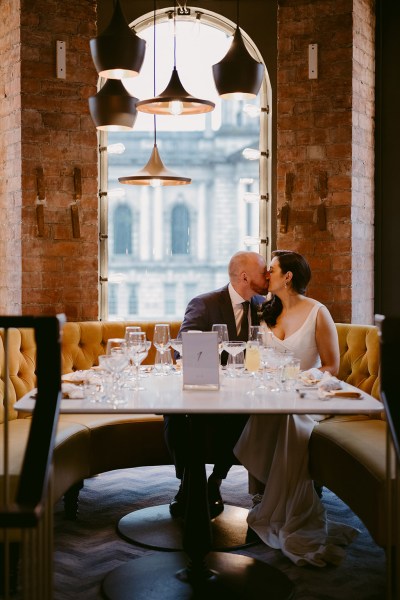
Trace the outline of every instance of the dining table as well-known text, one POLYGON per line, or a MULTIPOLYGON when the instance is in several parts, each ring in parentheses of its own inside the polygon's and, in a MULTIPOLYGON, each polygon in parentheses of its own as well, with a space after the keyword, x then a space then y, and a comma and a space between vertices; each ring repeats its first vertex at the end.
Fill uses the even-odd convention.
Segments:
MULTIPOLYGON (((159 552, 129 561, 110 572, 102 582, 102 594, 110 600, 181 600, 192 599, 205 600, 229 598, 233 599, 259 597, 261 592, 270 599, 285 600, 294 597, 294 585, 284 573, 262 561, 237 553, 212 550, 212 531, 208 509, 206 468, 203 450, 204 434, 201 415, 230 413, 261 414, 376 415, 382 412, 382 403, 366 393, 343 382, 343 397, 321 397, 316 386, 299 385, 288 391, 271 392, 258 388, 254 377, 245 373, 238 377, 230 377, 221 370, 219 386, 184 388, 181 374, 175 373, 163 377, 152 372, 141 381, 141 391, 124 391, 124 403, 115 406, 109 402, 95 403, 86 398, 62 399, 60 413, 123 413, 184 414, 188 416, 190 447, 188 451, 188 465, 185 475, 188 497, 182 544, 183 551, 159 552), (359 397, 350 397, 360 391, 359 397)), ((16 410, 26 412, 34 410, 34 391, 21 398, 15 405, 16 410)))

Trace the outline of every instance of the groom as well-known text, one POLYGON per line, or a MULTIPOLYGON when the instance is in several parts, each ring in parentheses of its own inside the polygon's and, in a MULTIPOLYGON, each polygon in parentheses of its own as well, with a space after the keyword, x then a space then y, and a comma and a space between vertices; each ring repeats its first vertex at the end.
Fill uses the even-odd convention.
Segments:
MULTIPOLYGON (((268 292, 267 267, 264 257, 254 252, 240 251, 232 256, 228 266, 229 284, 222 288, 193 298, 188 304, 179 334, 188 330, 211 331, 213 324, 226 323, 230 341, 240 340, 247 341, 250 325, 258 325, 257 307, 265 300, 264 295, 268 292)), ((216 459, 212 473, 208 480, 208 500, 211 519, 217 517, 224 509, 220 489, 221 481, 226 478, 230 468, 235 461, 233 450, 249 415, 206 415, 205 419, 208 433, 211 437, 216 459)), ((170 415, 164 417, 165 440, 175 465, 176 477, 181 480, 180 488, 168 507, 173 517, 184 516, 186 505, 185 491, 182 485, 182 481, 187 453, 187 419, 185 415, 170 415)))

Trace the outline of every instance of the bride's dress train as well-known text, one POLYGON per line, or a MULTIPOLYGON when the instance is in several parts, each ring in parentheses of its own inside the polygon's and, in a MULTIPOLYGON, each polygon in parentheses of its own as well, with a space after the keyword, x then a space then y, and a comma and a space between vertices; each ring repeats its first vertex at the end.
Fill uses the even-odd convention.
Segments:
POLYGON ((252 475, 265 484, 265 490, 261 502, 249 511, 248 524, 266 544, 273 548, 279 549, 298 566, 309 564, 322 567, 329 563, 339 564, 344 555, 344 546, 350 543, 359 531, 347 525, 327 521, 326 512, 316 492, 308 471, 308 443, 314 426, 318 426, 310 415, 254 415, 250 418, 234 451, 240 461, 252 475))

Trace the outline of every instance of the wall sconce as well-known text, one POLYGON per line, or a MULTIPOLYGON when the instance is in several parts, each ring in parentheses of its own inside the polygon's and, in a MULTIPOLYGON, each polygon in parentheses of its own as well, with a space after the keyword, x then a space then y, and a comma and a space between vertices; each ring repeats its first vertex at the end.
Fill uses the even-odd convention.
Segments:
POLYGON ((246 148, 242 151, 242 155, 245 159, 250 160, 257 160, 262 156, 268 157, 270 153, 263 151, 261 151, 257 149, 250 148, 246 148))

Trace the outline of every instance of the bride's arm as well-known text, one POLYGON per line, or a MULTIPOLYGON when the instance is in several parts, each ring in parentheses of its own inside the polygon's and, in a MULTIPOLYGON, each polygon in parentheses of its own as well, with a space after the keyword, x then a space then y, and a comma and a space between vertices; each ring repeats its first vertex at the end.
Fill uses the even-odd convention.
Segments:
POLYGON ((337 375, 339 368, 340 360, 340 356, 337 332, 334 322, 328 310, 325 306, 321 306, 318 312, 316 324, 316 342, 322 365, 320 368, 323 371, 329 371, 333 375, 337 375))

